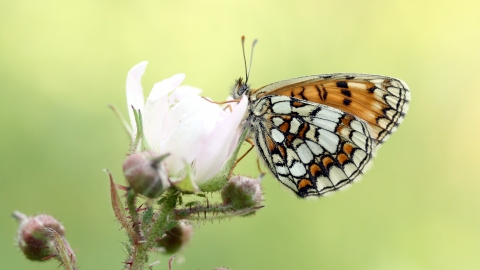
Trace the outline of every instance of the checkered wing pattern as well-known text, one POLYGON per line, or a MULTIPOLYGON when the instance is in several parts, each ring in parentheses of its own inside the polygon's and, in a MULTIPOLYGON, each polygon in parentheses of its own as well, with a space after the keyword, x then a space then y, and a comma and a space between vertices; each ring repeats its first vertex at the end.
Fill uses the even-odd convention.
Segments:
POLYGON ((408 109, 410 93, 405 83, 397 79, 377 75, 357 74, 329 74, 309 76, 277 82, 258 89, 245 91, 250 100, 250 109, 246 121, 251 131, 250 136, 254 138, 260 155, 276 178, 300 197, 319 196, 346 186, 356 180, 366 171, 376 150, 401 123, 408 109))
POLYGON ((250 96, 256 99, 264 96, 279 95, 294 97, 316 103, 327 105, 352 114, 368 123, 371 129, 372 135, 380 144, 387 139, 389 135, 395 131, 404 118, 409 106, 410 96, 410 92, 406 84, 401 80, 385 76, 365 74, 358 74, 338 73, 336 74, 329 74, 306 76, 282 81, 271 84, 250 92, 250 96))

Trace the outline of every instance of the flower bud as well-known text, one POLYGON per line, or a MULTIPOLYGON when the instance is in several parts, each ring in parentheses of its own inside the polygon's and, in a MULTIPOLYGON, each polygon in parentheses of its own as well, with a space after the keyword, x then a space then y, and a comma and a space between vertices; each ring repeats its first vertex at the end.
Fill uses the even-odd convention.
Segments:
POLYGON ((140 152, 133 154, 126 159, 123 164, 123 170, 126 178, 130 186, 135 192, 143 195, 149 198, 157 198, 169 187, 168 174, 162 161, 169 155, 156 156, 153 152, 140 152))
POLYGON ((260 206, 263 200, 263 196, 261 188, 260 181, 256 179, 251 178, 244 176, 235 176, 230 178, 226 186, 222 189, 221 193, 222 199, 224 203, 230 205, 234 209, 238 210, 253 207, 260 206))
POLYGON ((156 240, 156 247, 161 250, 166 254, 173 254, 179 251, 179 250, 187 245, 191 238, 193 233, 193 226, 184 224, 183 222, 179 222, 178 225, 171 229, 166 231, 165 235, 161 238, 156 240))
POLYGON ((33 260, 41 261, 49 257, 52 257, 56 255, 56 250, 49 232, 45 229, 48 228, 53 229, 62 237, 65 233, 65 229, 63 225, 53 217, 49 215, 39 215, 32 217, 28 217, 20 212, 16 212, 12 215, 20 222, 17 239, 18 245, 28 259, 33 260))

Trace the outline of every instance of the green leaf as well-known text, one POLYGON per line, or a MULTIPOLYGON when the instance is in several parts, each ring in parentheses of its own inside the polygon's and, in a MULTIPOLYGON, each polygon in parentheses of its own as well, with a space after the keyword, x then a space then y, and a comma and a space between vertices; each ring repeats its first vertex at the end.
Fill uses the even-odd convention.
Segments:
POLYGON ((132 130, 128 123, 120 112, 114 105, 110 104, 108 104, 108 107, 114 112, 117 117, 121 122, 125 130, 129 136, 130 140, 132 136, 132 130))
POLYGON ((168 198, 164 197, 163 197, 161 198, 157 201, 158 206, 159 205, 160 205, 164 203, 164 201, 168 198))
POLYGON ((62 263, 63 267, 67 270, 75 270, 77 269, 76 264, 76 259, 74 254, 67 241, 54 230, 55 229, 49 228, 44 228, 49 232, 54 244, 54 246, 57 252, 57 257, 62 263))
POLYGON ((153 209, 152 207, 148 207, 144 212, 142 219, 142 223, 147 226, 152 220, 153 214, 153 209))
POLYGON ((133 153, 135 152, 139 144, 141 144, 140 150, 143 151, 151 149, 144 135, 143 128, 143 122, 142 115, 140 110, 136 110, 132 105, 132 108, 135 119, 137 129, 137 133, 131 147, 130 152, 133 153))
POLYGON ((174 221, 170 221, 172 222, 169 222, 166 226, 165 230, 167 231, 177 226, 178 224, 178 222, 174 221))
POLYGON ((118 221, 121 225, 126 231, 130 238, 134 240, 134 242, 138 242, 139 241, 139 237, 133 229, 126 215, 124 207, 121 201, 120 196, 117 191, 117 187, 113 180, 113 176, 111 174, 108 170, 105 171, 109 174, 110 182, 110 190, 112 207, 114 212, 114 214, 118 221))
POLYGON ((173 183, 174 186, 183 191, 194 193, 198 192, 199 190, 198 186, 194 183, 191 170, 191 167, 187 165, 185 168, 186 170, 186 174, 187 176, 183 179, 173 183))

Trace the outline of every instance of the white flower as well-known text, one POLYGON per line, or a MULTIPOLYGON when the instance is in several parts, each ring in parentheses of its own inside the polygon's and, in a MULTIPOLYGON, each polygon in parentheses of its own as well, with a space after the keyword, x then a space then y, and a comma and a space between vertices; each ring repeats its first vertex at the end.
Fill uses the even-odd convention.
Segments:
POLYGON ((142 115, 144 136, 152 151, 160 155, 170 154, 165 161, 167 170, 172 180, 180 180, 187 176, 185 171, 191 171, 193 180, 197 185, 205 182, 221 170, 224 164, 236 149, 241 132, 239 127, 247 108, 247 99, 243 98, 239 103, 231 103, 232 110, 223 108, 216 104, 206 100, 199 95, 200 89, 188 86, 179 86, 185 78, 185 74, 178 74, 155 84, 145 103, 141 83, 141 79, 146 68, 147 62, 141 62, 132 68, 128 74, 126 86, 127 101, 132 128, 132 142, 137 131, 132 107, 136 110, 140 110, 142 115))

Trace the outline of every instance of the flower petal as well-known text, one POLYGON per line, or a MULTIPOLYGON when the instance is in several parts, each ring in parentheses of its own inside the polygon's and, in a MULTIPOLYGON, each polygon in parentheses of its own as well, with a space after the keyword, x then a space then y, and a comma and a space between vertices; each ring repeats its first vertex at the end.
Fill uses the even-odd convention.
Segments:
POLYGON ((177 74, 156 84, 155 84, 147 99, 143 113, 143 117, 144 133, 150 145, 153 149, 158 149, 159 145, 159 142, 165 138, 165 130, 166 128, 165 123, 169 110, 172 105, 169 102, 169 94, 174 93, 178 90, 177 86, 181 84, 185 78, 185 74, 177 74))
POLYGON ((189 86, 179 86, 169 97, 169 103, 173 104, 177 103, 181 100, 189 96, 194 95, 198 96, 201 92, 201 89, 189 86))
POLYGON ((169 78, 162 80, 162 81, 155 84, 147 99, 146 103, 148 103, 154 101, 159 98, 165 96, 174 90, 178 91, 175 89, 182 83, 185 78, 185 74, 181 73, 177 74, 176 74, 169 78))
POLYGON ((235 149, 238 142, 239 137, 242 132, 239 127, 246 112, 248 101, 246 97, 243 97, 239 103, 233 107, 233 111, 227 114, 225 118, 218 122, 208 139, 203 145, 201 152, 201 158, 197 158, 196 163, 197 170, 195 174, 195 181, 197 184, 201 184, 217 173, 235 149))
POLYGON ((137 134, 136 133, 136 124, 132 108, 143 110, 144 106, 144 100, 143 89, 141 83, 141 79, 145 71, 148 62, 144 61, 134 66, 128 73, 126 84, 126 93, 128 109, 129 114, 132 127, 133 135, 137 134))
POLYGON ((161 151, 164 153, 170 153, 171 155, 166 161, 170 172, 175 173, 183 169, 187 164, 191 164, 199 155, 203 145, 208 139, 217 122, 218 117, 224 113, 222 109, 216 104, 210 102, 196 95, 192 95, 183 99, 172 109, 167 118, 165 124, 165 133, 168 133, 166 139, 161 141, 161 151))

